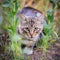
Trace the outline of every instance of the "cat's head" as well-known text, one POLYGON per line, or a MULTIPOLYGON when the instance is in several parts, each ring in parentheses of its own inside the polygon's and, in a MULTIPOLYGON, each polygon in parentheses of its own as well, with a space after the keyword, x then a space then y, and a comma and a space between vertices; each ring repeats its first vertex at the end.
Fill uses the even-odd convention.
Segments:
POLYGON ((23 14, 20 15, 20 21, 18 26, 18 30, 22 37, 27 39, 30 40, 35 40, 35 42, 38 38, 40 34, 41 32, 42 34, 43 26, 44 18, 43 14, 39 13, 37 13, 36 16, 31 16, 23 14))
POLYGON ((23 37, 28 39, 33 40, 37 39, 40 33, 42 32, 43 28, 43 21, 42 16, 40 17, 35 17, 23 16, 20 21, 18 27, 18 29, 20 33, 23 37))

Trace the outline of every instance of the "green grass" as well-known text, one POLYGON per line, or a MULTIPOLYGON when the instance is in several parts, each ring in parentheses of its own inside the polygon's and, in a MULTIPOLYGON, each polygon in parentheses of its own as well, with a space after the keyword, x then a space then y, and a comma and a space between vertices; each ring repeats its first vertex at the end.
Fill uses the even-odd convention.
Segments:
POLYGON ((17 0, 10 0, 12 1, 9 0, 3 4, 4 7, 8 7, 10 11, 9 12, 5 12, 5 13, 8 17, 8 23, 6 24, 8 24, 6 28, 6 30, 7 30, 9 34, 9 38, 11 42, 10 41, 9 46, 7 46, 5 50, 8 50, 12 53, 10 54, 12 59, 15 60, 22 60, 23 58, 21 48, 21 38, 18 34, 17 32, 17 28, 18 22, 19 22, 17 17, 16 16, 18 9, 18 4, 17 0))
MULTIPOLYGON (((5 2, 2 6, 9 9, 9 11, 3 12, 7 15, 8 19, 8 22, 6 27, 5 27, 9 34, 9 38, 11 42, 9 44, 6 48, 5 50, 7 51, 8 50, 12 52, 10 54, 12 59, 15 60, 23 60, 23 56, 24 57, 22 54, 21 47, 21 39, 22 41, 21 37, 17 34, 17 26, 19 21, 16 17, 17 11, 18 13, 18 10, 19 6, 21 10, 24 6, 25 1, 19 0, 21 1, 17 0, 7 0, 7 2, 5 2), (20 7, 19 5, 18 1, 19 3, 20 1, 20 7)), ((37 43, 38 45, 36 46, 40 45, 43 49, 44 54, 46 54, 47 50, 47 49, 49 46, 50 45, 54 42, 55 42, 54 37, 56 36, 57 37, 58 36, 56 32, 55 31, 54 25, 55 27, 54 22, 54 10, 55 6, 53 6, 55 4, 52 4, 52 6, 51 8, 47 10, 46 15, 46 17, 48 24, 44 23, 44 31, 46 34, 47 35, 43 35, 42 40, 42 41, 37 43), (49 41, 50 41, 50 42, 49 43, 49 41)), ((50 2, 48 0, 46 3, 46 6, 43 7, 43 10, 46 11, 48 3, 50 2)), ((40 5, 40 1, 38 5, 37 4, 37 9, 39 9, 40 5)), ((28 60, 30 60, 30 57, 28 57, 28 60)))

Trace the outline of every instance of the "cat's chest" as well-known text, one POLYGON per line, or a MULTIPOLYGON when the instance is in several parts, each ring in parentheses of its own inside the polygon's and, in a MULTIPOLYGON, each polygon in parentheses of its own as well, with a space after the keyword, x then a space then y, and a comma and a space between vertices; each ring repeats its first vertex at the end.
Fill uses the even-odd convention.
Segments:
POLYGON ((26 45, 27 47, 32 46, 36 43, 36 41, 32 41, 26 40, 22 40, 22 44, 26 45))
POLYGON ((22 39, 22 42, 21 43, 29 47, 29 46, 33 46, 39 39, 40 41, 40 34, 39 36, 32 39, 30 38, 26 38, 25 36, 25 39, 23 35, 22 39))

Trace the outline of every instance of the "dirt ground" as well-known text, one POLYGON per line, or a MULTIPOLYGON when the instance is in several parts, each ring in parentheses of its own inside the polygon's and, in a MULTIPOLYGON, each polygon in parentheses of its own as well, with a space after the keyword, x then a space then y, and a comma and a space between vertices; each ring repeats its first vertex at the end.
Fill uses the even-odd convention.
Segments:
POLYGON ((47 50, 47 51, 45 55, 43 54, 43 50, 41 49, 37 49, 39 50, 35 49, 33 55, 31 55, 31 60, 60 60, 60 43, 59 42, 55 42, 53 45, 53 48, 47 50))
MULTIPOLYGON (((60 40, 59 42, 60 39, 58 40, 53 44, 52 48, 49 47, 47 50, 46 54, 44 56, 42 48, 37 48, 39 49, 35 48, 34 51, 32 55, 30 55, 30 59, 33 60, 60 60, 60 40), (50 48, 50 49, 49 50, 49 48, 50 48)), ((10 41, 5 38, 8 38, 7 34, 3 34, 1 35, 0 36, 0 60, 11 60, 9 54, 9 52, 8 52, 5 54, 4 52, 5 48, 9 42, 10 41)))

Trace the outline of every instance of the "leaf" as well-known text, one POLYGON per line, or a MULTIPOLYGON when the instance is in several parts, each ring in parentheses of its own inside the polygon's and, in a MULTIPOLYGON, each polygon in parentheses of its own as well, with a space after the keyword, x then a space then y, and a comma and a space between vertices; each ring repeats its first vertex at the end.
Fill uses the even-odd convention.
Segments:
POLYGON ((44 19, 43 27, 47 27, 47 25, 48 25, 46 21, 44 19))
POLYGON ((51 21, 49 22, 53 22, 54 16, 54 11, 51 7, 49 10, 48 8, 47 14, 47 18, 48 22, 51 21))
POLYGON ((15 48, 13 43, 12 42, 11 47, 12 51, 15 51, 15 48))
POLYGON ((4 7, 10 7, 11 6, 10 2, 5 2, 1 5, 4 7))
POLYGON ((15 34, 12 38, 12 40, 16 42, 22 39, 20 37, 18 34, 15 34))

